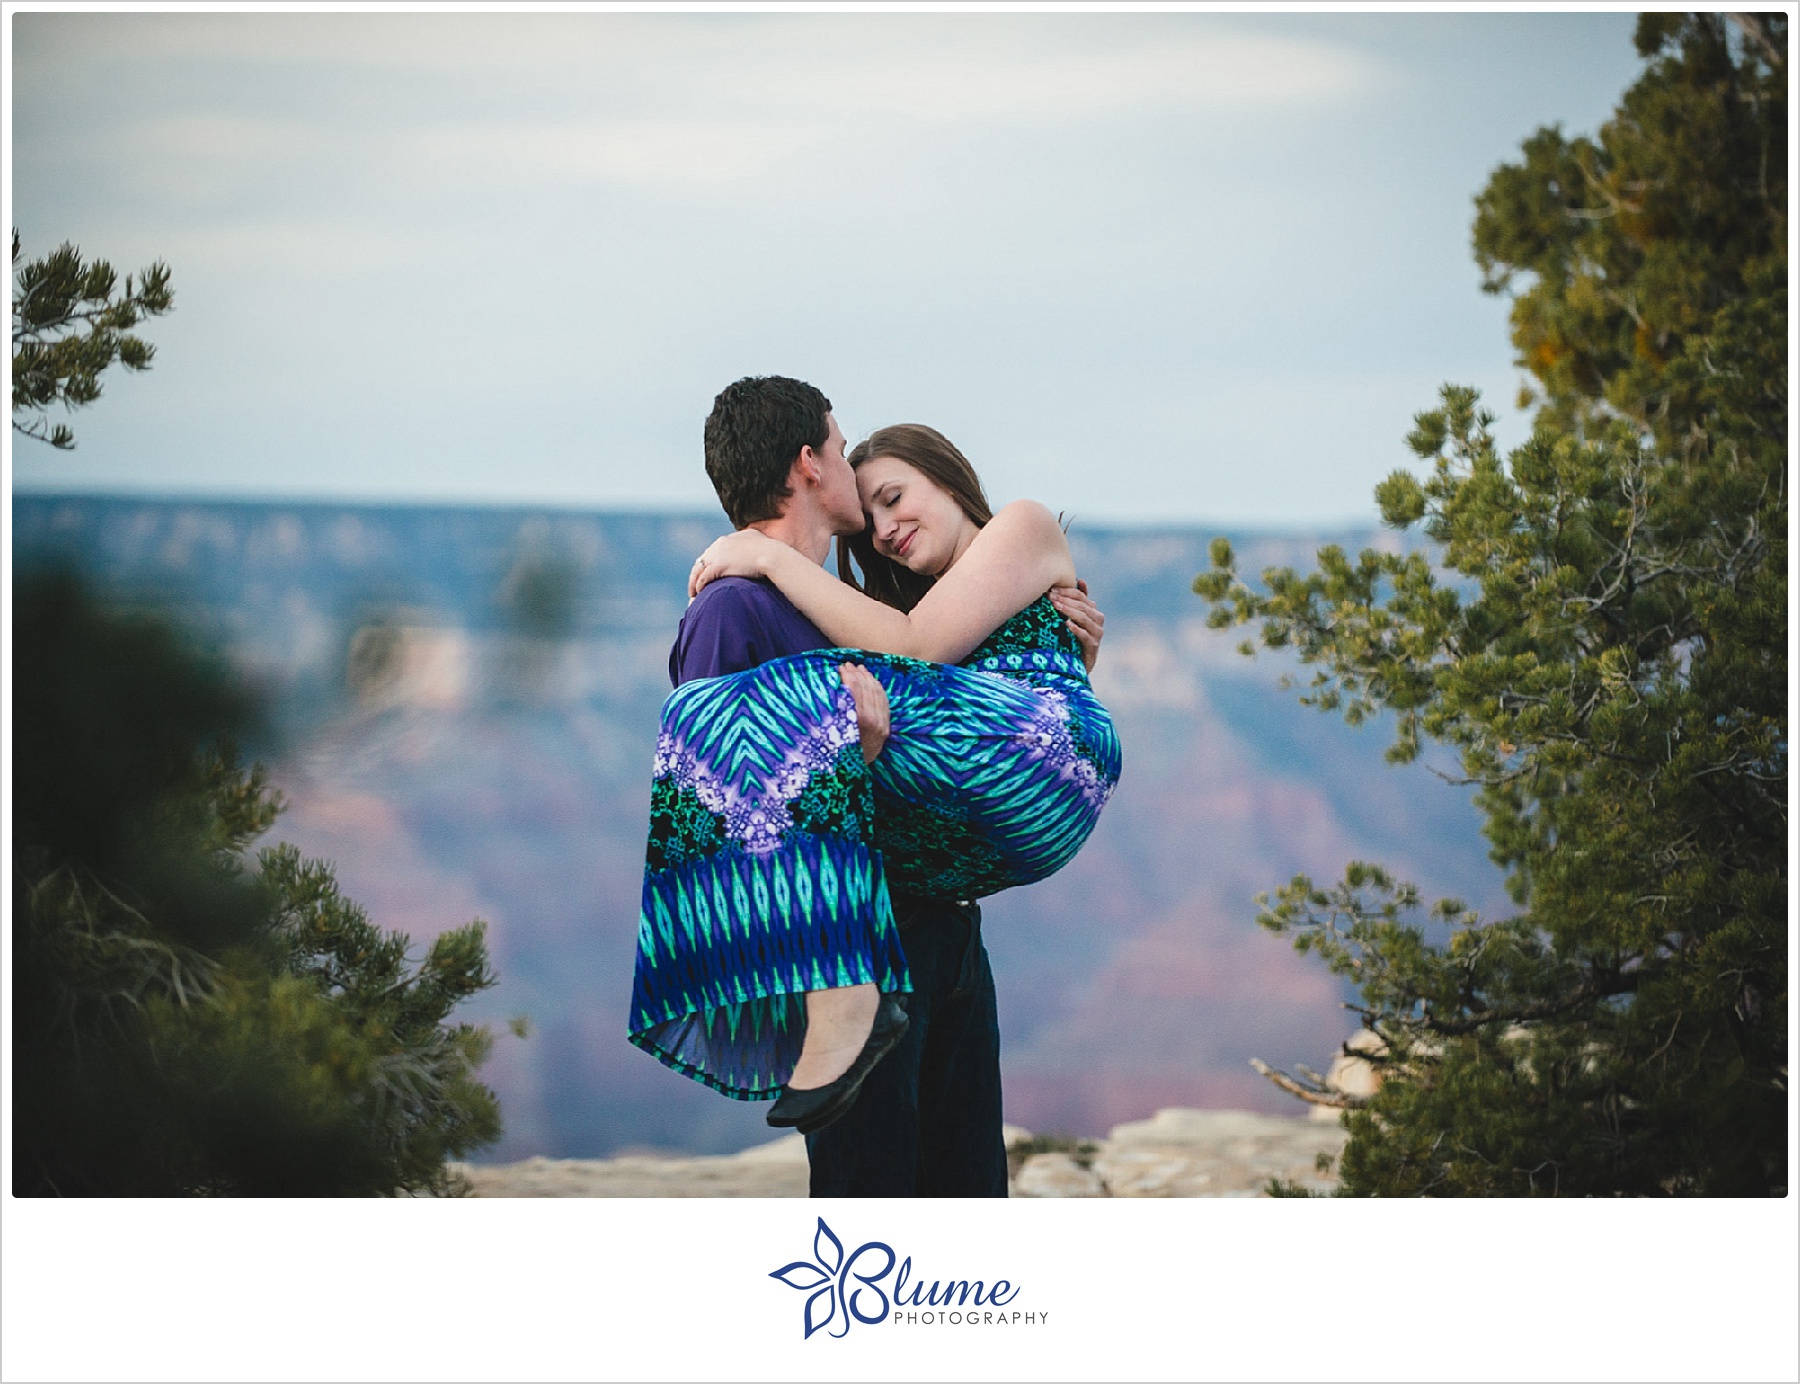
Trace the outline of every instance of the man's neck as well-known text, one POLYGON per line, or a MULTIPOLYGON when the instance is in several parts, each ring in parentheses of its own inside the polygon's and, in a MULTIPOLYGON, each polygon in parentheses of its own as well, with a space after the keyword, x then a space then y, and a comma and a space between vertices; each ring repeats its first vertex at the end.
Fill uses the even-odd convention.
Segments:
POLYGON ((814 563, 822 565, 829 553, 833 532, 820 516, 790 512, 773 519, 754 522, 748 526, 799 551, 814 563))

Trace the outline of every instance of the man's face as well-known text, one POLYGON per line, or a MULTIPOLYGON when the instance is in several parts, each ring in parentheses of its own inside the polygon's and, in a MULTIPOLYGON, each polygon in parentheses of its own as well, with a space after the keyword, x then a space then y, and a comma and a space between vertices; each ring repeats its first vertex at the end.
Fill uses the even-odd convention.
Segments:
POLYGON ((819 466, 821 481, 820 499, 835 536, 860 533, 866 524, 854 472, 845 458, 845 439, 833 415, 827 412, 828 436, 823 448, 813 452, 819 466))

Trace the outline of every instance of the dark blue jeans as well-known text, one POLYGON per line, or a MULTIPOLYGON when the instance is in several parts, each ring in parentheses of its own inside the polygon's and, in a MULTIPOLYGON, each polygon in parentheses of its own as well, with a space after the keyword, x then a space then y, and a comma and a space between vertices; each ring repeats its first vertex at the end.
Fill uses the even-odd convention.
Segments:
POLYGON ((1006 1197, 1007 1167, 1003 1135, 997 1010, 992 972, 981 938, 979 905, 895 895, 893 903, 915 991, 906 1000, 910 1024, 904 1038, 869 1074, 851 1111, 807 1140, 812 1197, 1006 1197))

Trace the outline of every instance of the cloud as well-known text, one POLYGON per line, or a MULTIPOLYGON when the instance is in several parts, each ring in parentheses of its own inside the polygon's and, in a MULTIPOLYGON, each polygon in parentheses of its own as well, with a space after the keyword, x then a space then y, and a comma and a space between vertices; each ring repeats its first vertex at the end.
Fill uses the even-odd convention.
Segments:
POLYGON ((186 228, 171 240, 169 257, 207 264, 211 270, 244 273, 298 275, 315 284, 321 276, 357 275, 427 263, 435 248, 425 231, 411 232, 348 220, 298 220, 290 221, 246 221, 186 228))
POLYGON ((734 184, 767 176, 779 166, 825 145, 828 136, 822 129, 771 122, 758 125, 720 121, 678 120, 630 120, 599 123, 488 124, 441 124, 403 136, 398 162, 424 177, 480 177, 487 186, 614 183, 734 184))
POLYGON ((1362 51, 1314 38, 1283 34, 1214 15, 988 14, 376 14, 22 15, 20 36, 24 52, 61 64, 229 63, 291 69, 311 65, 465 79, 468 96, 521 81, 634 103, 651 94, 667 99, 827 112, 875 107, 930 120, 956 120, 997 112, 1060 114, 1145 106, 1211 107, 1314 103, 1364 91, 1380 80, 1380 67, 1362 51))
POLYGON ((1382 68, 1358 50, 1313 38, 1255 30, 1211 15, 982 14, 368 15, 22 15, 18 67, 22 106, 63 106, 72 124, 41 120, 32 144, 92 143, 93 121, 109 123, 147 174, 211 186, 234 175, 340 158, 412 183, 489 180, 503 186, 556 181, 736 185, 802 161, 813 167, 855 155, 871 137, 939 136, 972 126, 1056 131, 1092 121, 1313 108, 1369 91, 1383 82, 1382 68), (174 99, 181 113, 120 128, 127 90, 149 72, 204 74, 174 99), (75 100, 84 87, 98 104, 75 100))
MULTIPOLYGON (((925 417, 981 461, 992 490, 1102 517, 1290 522, 1370 516, 1370 487, 1407 456, 1400 438, 1444 378, 1480 383, 1503 405, 1515 389, 1502 301, 1480 296, 1466 250, 1469 196, 1524 132, 1552 119, 1591 129, 1636 66, 1627 16, 1129 13, 468 12, 28 13, 14 17, 14 212, 33 255, 67 237, 126 271, 160 257, 174 268, 178 311, 155 325, 156 373, 117 381, 79 424, 81 451, 19 460, 30 483, 711 506, 695 452, 696 420, 722 381, 758 369, 818 378, 841 403, 846 426, 925 417)), ((1153 647, 1126 647, 1116 667, 1174 698, 1153 647)))
MULTIPOLYGON (((1284 104, 1318 104, 1361 92, 1377 81, 1377 69, 1354 52, 1323 43, 1198 25, 1185 16, 962 16, 871 45, 859 31, 841 45, 820 44, 835 67, 829 90, 811 99, 848 115, 868 112, 928 125, 1000 119, 1058 124, 1104 115, 1263 109, 1284 104)), ((742 98, 770 89, 752 69, 727 76, 724 91, 742 98)), ((790 82, 788 95, 806 89, 790 82)))

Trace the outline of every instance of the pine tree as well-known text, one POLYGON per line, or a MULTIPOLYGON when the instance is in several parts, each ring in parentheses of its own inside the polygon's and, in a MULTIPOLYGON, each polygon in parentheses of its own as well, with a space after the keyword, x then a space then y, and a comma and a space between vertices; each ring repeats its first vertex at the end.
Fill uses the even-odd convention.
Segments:
POLYGON ((418 965, 408 964, 406 936, 377 929, 336 887, 330 868, 283 845, 248 854, 282 808, 260 768, 240 769, 230 739, 257 729, 257 706, 224 666, 161 614, 100 601, 69 573, 25 574, 15 586, 13 995, 15 1195, 350 1195, 456 1191, 444 1161, 499 1137, 498 1102, 474 1074, 490 1045, 485 1029, 445 1022, 458 1002, 493 983, 480 921, 439 935, 418 965))
MULTIPOLYGON (((499 1137, 498 1101, 474 1074, 492 1044, 486 1029, 446 1020, 460 1001, 494 983, 481 921, 441 934, 415 967, 404 935, 379 930, 338 890, 330 867, 283 845, 248 854, 282 809, 261 767, 239 768, 233 741, 261 727, 261 707, 225 664, 155 606, 100 599, 73 570, 20 572, 13 600, 13 886, 14 1194, 19 1195, 350 1195, 457 1191, 445 1161, 499 1137)), ((100 397, 100 375, 114 363, 146 370, 155 349, 129 330, 172 306, 168 267, 158 261, 118 291, 113 269, 67 245, 19 270, 15 230, 13 321, 15 430, 66 449, 73 435, 44 416, 53 403, 77 407, 100 397)))
POLYGON ((1641 18, 1635 41, 1649 65, 1595 140, 1540 129, 1477 196, 1473 246, 1489 292, 1512 294, 1512 341, 1537 384, 1520 405, 1537 404, 1531 439, 1502 458, 1474 390, 1449 386, 1407 439, 1426 474, 1398 471, 1376 490, 1383 521, 1431 540, 1406 555, 1321 549, 1315 573, 1269 569, 1256 589, 1240 579, 1222 539, 1196 585, 1217 627, 1259 619, 1263 646, 1292 649, 1317 671, 1302 701, 1357 722, 1382 712, 1395 718, 1390 760, 1410 762, 1434 744, 1454 753, 1517 912, 1488 920, 1447 899, 1424 914, 1418 890, 1363 862, 1328 889, 1300 876, 1261 902, 1260 921, 1353 982, 1382 1083, 1371 1098, 1347 1099, 1311 1076, 1270 1075, 1310 1101, 1349 1106, 1341 1188, 1356 1195, 1784 1194, 1786 1167, 1786 16, 1654 15, 1641 18))
POLYGON ((83 261, 78 248, 66 242, 46 257, 18 266, 22 242, 16 228, 13 234, 12 363, 14 430, 63 450, 75 447, 73 432, 66 424, 49 422, 48 409, 58 402, 70 410, 96 401, 102 392, 100 376, 116 362, 134 371, 148 370, 156 348, 131 332, 142 319, 167 313, 174 303, 167 266, 158 260, 119 288, 115 271, 105 260, 83 261))

